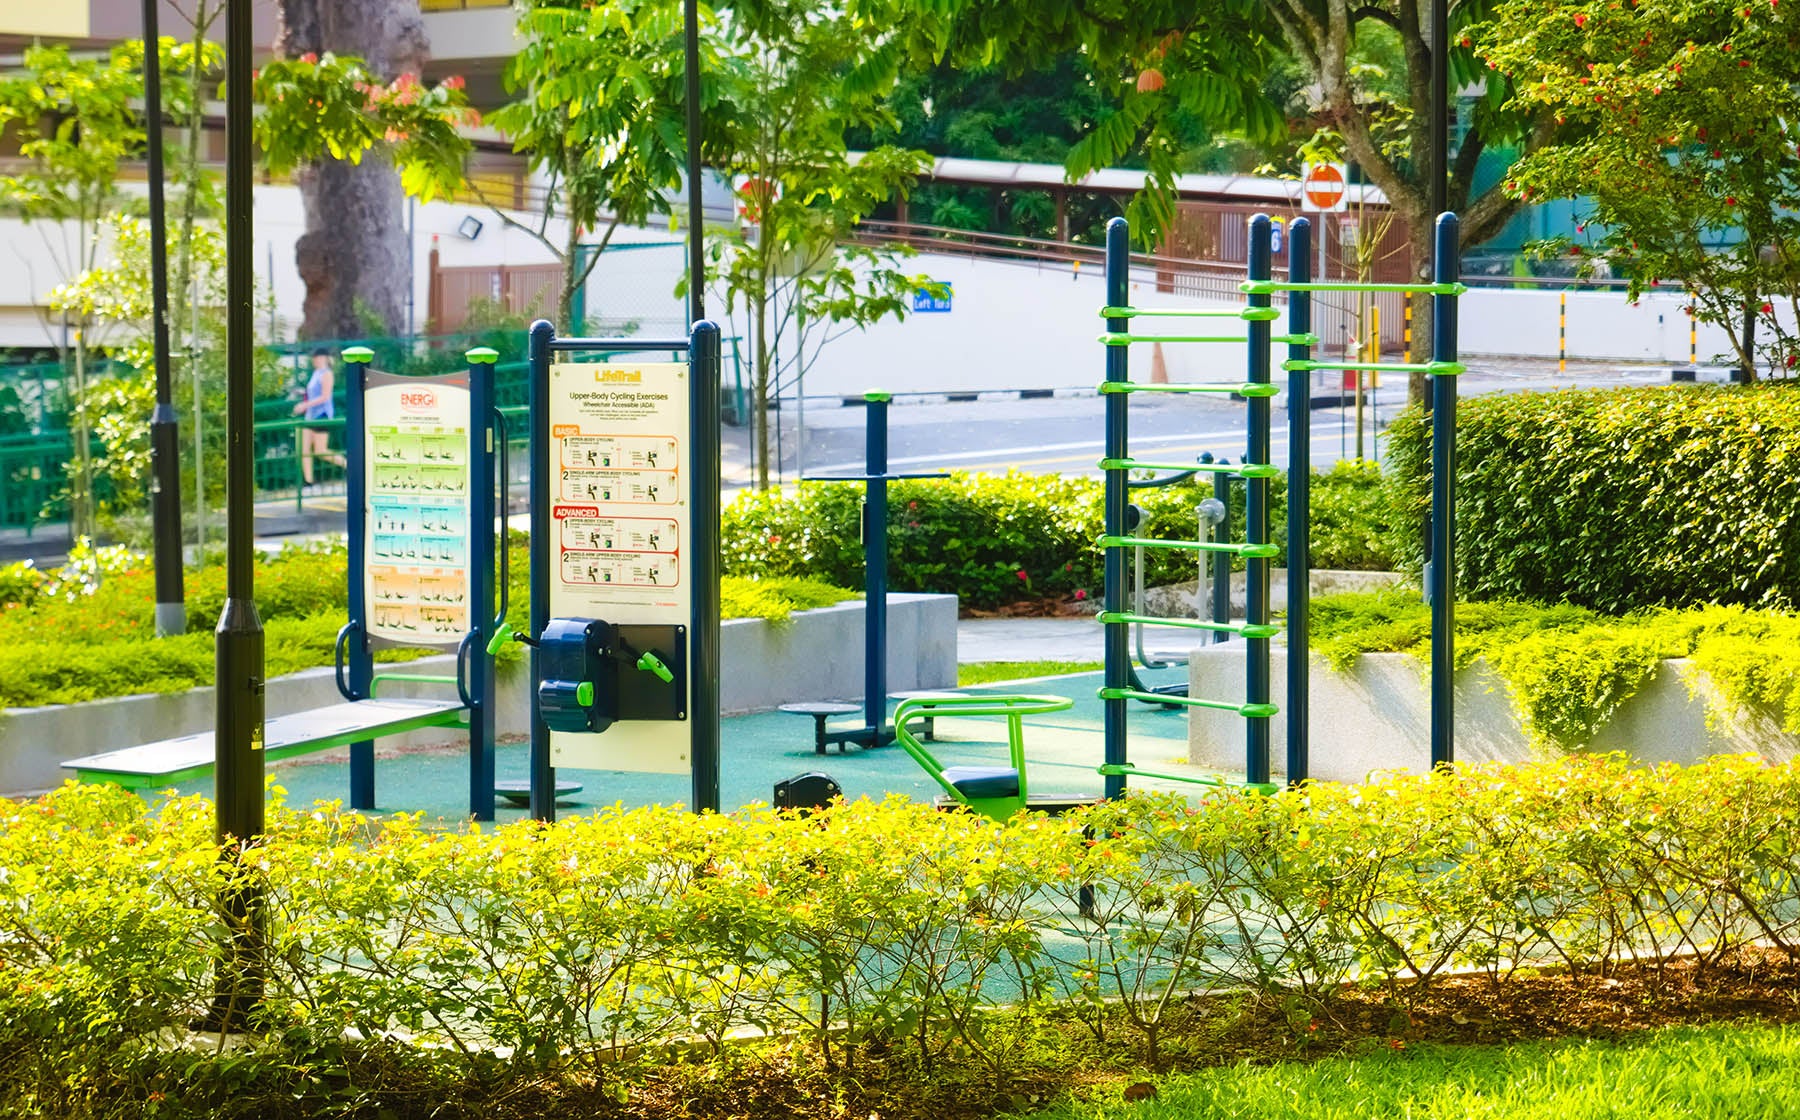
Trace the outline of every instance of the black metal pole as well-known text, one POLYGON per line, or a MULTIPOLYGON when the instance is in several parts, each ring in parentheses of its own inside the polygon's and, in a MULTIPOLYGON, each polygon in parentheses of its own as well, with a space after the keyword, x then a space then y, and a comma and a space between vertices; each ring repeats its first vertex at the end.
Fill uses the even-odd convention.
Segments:
MULTIPOLYGON (((1455 372, 1441 372, 1432 377, 1432 460, 1430 597, 1431 601, 1431 761, 1434 767, 1453 762, 1455 737, 1454 654, 1455 557, 1454 550, 1455 452, 1455 425, 1458 388, 1455 372)), ((1433 296, 1433 362, 1457 362, 1457 296, 1441 290, 1433 296)), ((1445 212, 1437 218, 1435 248, 1435 283, 1442 285, 1455 284, 1459 269, 1459 224, 1456 216, 1445 212)))
POLYGON ((692 540, 692 575, 689 695, 693 810, 699 812, 720 810, 720 573, 720 537, 721 471, 720 420, 721 333, 717 325, 704 319, 694 322, 690 337, 690 463, 692 467, 690 501, 690 533, 692 540))
MULTIPOLYGON (((534 639, 543 633, 549 621, 550 566, 553 562, 550 457, 548 422, 551 347, 556 329, 546 320, 533 322, 528 337, 529 392, 528 507, 532 559, 529 572, 529 633, 534 639)), ((555 820, 555 774, 551 762, 549 730, 543 722, 535 683, 543 679, 540 651, 532 645, 529 656, 531 672, 529 782, 529 814, 535 821, 555 820)))
POLYGON ((1448 57, 1449 51, 1448 0, 1432 0, 1430 40, 1431 85, 1430 134, 1430 182, 1429 199, 1432 214, 1441 214, 1448 210, 1448 174, 1449 96, 1448 57))
POLYGON ((485 652, 488 641, 498 629, 494 553, 496 515, 499 519, 499 547, 506 547, 505 503, 496 497, 496 461, 499 453, 494 378, 498 355, 493 349, 478 348, 467 351, 470 410, 469 483, 471 536, 468 553, 470 577, 470 644, 467 684, 471 703, 469 719, 470 767, 470 815, 477 821, 492 821, 495 815, 495 734, 496 722, 495 667, 493 657, 485 652))
MULTIPOLYGON (((255 843, 264 830, 264 635, 254 602, 253 437, 255 378, 251 77, 252 45, 250 0, 230 0, 227 10, 226 101, 227 467, 227 595, 216 630, 216 686, 215 767, 216 835, 222 845, 255 843)), ((218 1030, 237 1030, 261 998, 261 892, 238 873, 223 902, 232 933, 221 964, 210 1026, 218 1030)))
MULTIPOLYGON (((1269 705, 1272 691, 1269 637, 1246 636, 1246 704, 1269 705)), ((1267 784, 1270 780, 1271 721, 1268 715, 1246 716, 1246 783, 1267 784)), ((1270 619, 1270 559, 1252 556, 1246 559, 1246 602, 1245 621, 1248 626, 1268 626, 1270 619)), ((1261 474, 1246 479, 1246 508, 1245 543, 1252 545, 1268 543, 1270 535, 1269 479, 1261 474)), ((1252 396, 1248 402, 1247 465, 1268 465, 1271 460, 1271 403, 1267 396, 1252 396)), ((1271 379, 1271 331, 1268 319, 1254 319, 1248 322, 1247 381, 1267 384, 1271 379)), ((1253 282, 1269 280, 1272 268, 1271 224, 1267 215, 1258 214, 1249 222, 1248 279, 1253 282)), ((1270 294, 1250 295, 1248 302, 1252 308, 1272 306, 1270 294)))
MULTIPOLYGON (((1231 559, 1228 554, 1214 553, 1211 558, 1212 572, 1212 621, 1224 625, 1230 622, 1230 591, 1231 559)), ((1214 539, 1220 541, 1233 540, 1231 509, 1234 480, 1230 474, 1219 473, 1214 475, 1213 495, 1223 506, 1225 513, 1215 530, 1214 539)), ((1215 644, 1226 642, 1229 636, 1224 630, 1214 630, 1211 641, 1215 644)), ((1219 460, 1222 465, 1229 462, 1229 456, 1219 460)))
POLYGON ((152 322, 156 401, 150 421, 151 451, 151 505, 156 602, 155 625, 158 636, 185 633, 186 626, 183 579, 183 546, 181 516, 178 419, 172 400, 172 378, 168 318, 166 220, 158 16, 158 0, 143 0, 143 13, 147 180, 151 244, 152 322))
POLYGON ((702 93, 699 54, 699 31, 698 0, 684 0, 684 21, 687 191, 689 214, 688 244, 689 256, 689 326, 697 325, 704 317, 704 237, 702 207, 701 104, 702 93))
POLYGON ((865 724, 871 734, 871 746, 883 745, 886 725, 886 596, 888 584, 888 478, 888 410, 891 394, 873 391, 865 393, 866 421, 866 499, 864 509, 865 598, 865 724))
MULTIPOLYGON (((1287 779, 1291 785, 1307 780, 1309 767, 1310 665, 1309 642, 1310 572, 1310 485, 1311 371, 1303 368, 1289 371, 1288 385, 1289 448, 1287 534, 1287 685, 1286 689, 1287 779)), ((1289 237, 1289 282, 1310 282, 1310 221, 1300 217, 1291 223, 1289 237)), ((1311 333, 1311 292, 1295 291, 1289 295, 1288 333, 1294 338, 1311 333)), ((1288 358, 1304 362, 1312 356, 1310 344, 1289 341, 1288 358)))
MULTIPOLYGON (((1129 265, 1129 225, 1124 218, 1114 217, 1106 225, 1106 300, 1108 307, 1123 308, 1130 304, 1129 265)), ((1104 627, 1104 684, 1109 693, 1131 688, 1131 666, 1127 624, 1111 622, 1104 627)), ((1127 764, 1127 700, 1116 695, 1103 700, 1104 736, 1104 761, 1109 767, 1127 764)), ((1113 538, 1127 534, 1128 498, 1127 471, 1107 470, 1104 476, 1103 513, 1105 534, 1113 538)), ((1122 461, 1128 454, 1128 395, 1121 393, 1108 393, 1105 402, 1105 458, 1122 461)), ((1109 546, 1104 553, 1103 609, 1110 614, 1124 613, 1125 548, 1109 546)), ((1130 380, 1127 346, 1107 345, 1105 380, 1114 385, 1130 380)), ((1107 798, 1122 797, 1125 787, 1123 774, 1107 774, 1103 788, 1107 798)), ((1128 317, 1108 317, 1106 331, 1123 334, 1132 327, 1128 317)))
MULTIPOLYGON (((372 648, 370 643, 366 589, 368 494, 368 433, 365 407, 369 370, 375 354, 368 347, 350 347, 342 355, 347 387, 345 432, 347 531, 347 617, 351 632, 345 644, 345 667, 350 693, 347 700, 369 699, 373 678, 372 648)), ((376 807, 375 741, 365 740, 350 744, 350 804, 357 811, 373 811, 376 807)))

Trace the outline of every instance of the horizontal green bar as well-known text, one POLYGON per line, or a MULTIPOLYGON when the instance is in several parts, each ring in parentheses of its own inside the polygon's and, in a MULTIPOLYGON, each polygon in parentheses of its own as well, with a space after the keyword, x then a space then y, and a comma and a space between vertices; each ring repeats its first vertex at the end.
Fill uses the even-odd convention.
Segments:
POLYGON ((382 683, 391 681, 417 683, 458 685, 458 676, 452 675, 423 674, 394 672, 392 673, 378 673, 373 675, 370 682, 370 696, 374 695, 377 686, 382 683))
POLYGON ((1211 552, 1243 556, 1251 558, 1271 558, 1279 554, 1279 546, 1272 543, 1256 544, 1221 542, 1206 542, 1122 536, 1101 536, 1097 542, 1100 548, 1123 547, 1165 548, 1179 550, 1211 552))
POLYGON ((1118 332, 1104 332, 1098 336, 1098 341, 1109 346, 1121 346, 1136 343, 1190 343, 1241 344, 1249 342, 1246 336, 1224 336, 1140 335, 1118 332))
POLYGON ((1279 792, 1280 787, 1272 783, 1231 782, 1216 776, 1192 776, 1139 770, 1133 763, 1119 764, 1102 764, 1096 771, 1103 776, 1135 776, 1213 786, 1221 788, 1234 788, 1265 795, 1273 795, 1279 792))
POLYGON ((1278 713, 1279 709, 1273 704, 1259 704, 1216 701, 1149 692, 1127 688, 1102 688, 1097 692, 1101 699, 1131 699, 1228 712, 1247 718, 1268 718, 1278 713))
POLYGON ((1100 470, 1130 470, 1135 469, 1152 470, 1193 471, 1220 474, 1230 474, 1247 478, 1266 477, 1279 477, 1281 469, 1269 464, 1241 464, 1201 463, 1175 464, 1146 462, 1132 459, 1102 459, 1097 463, 1100 470))
POLYGON ((1107 306, 1100 309, 1100 317, 1107 318, 1165 317, 1194 318, 1239 318, 1242 309, 1230 308, 1187 309, 1171 308, 1140 308, 1128 306, 1107 306))
POLYGON ((1362 292, 1366 293, 1389 292, 1450 295, 1458 296, 1469 291, 1466 286, 1457 282, 1410 284, 1336 282, 1318 282, 1298 283, 1268 280, 1243 282, 1238 286, 1240 292, 1251 295, 1270 294, 1278 292, 1362 292))
POLYGON ((1267 624, 1237 623, 1219 623, 1201 620, 1171 619, 1125 612, 1101 612, 1097 617, 1102 624, 1129 624, 1140 623, 1235 634, 1250 638, 1273 638, 1281 633, 1280 627, 1267 624))
POLYGON ((1452 376, 1464 373, 1467 367, 1461 362, 1435 361, 1420 363, 1407 363, 1357 362, 1290 359, 1282 362, 1282 369, 1292 371, 1334 370, 1406 373, 1424 373, 1436 376, 1452 376))
POLYGON ((1320 338, 1317 334, 1309 333, 1289 334, 1272 336, 1271 341, 1277 343, 1312 346, 1320 344, 1320 338))
POLYGON ((1246 397, 1272 397, 1280 393, 1280 387, 1270 383, 1250 383, 1157 384, 1130 382, 1105 382, 1100 385, 1098 390, 1101 394, 1126 393, 1219 393, 1234 394, 1246 397))

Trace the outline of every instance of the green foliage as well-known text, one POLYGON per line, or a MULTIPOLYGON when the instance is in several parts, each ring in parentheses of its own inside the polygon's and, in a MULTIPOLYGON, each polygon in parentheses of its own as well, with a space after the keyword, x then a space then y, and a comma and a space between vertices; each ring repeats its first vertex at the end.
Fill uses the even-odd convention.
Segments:
MULTIPOLYGON (((1714 602, 1782 606, 1800 601, 1800 491, 1800 394, 1778 386, 1758 388, 1693 387, 1486 395, 1461 402, 1458 415, 1457 516, 1459 594, 1474 598, 1498 597, 1574 603, 1615 614, 1640 607, 1714 602)), ((1396 488, 1394 552, 1416 565, 1430 503, 1429 425, 1415 409, 1399 416, 1390 432, 1389 452, 1396 488)))
POLYGON ((1750 1021, 1664 1029, 1639 1038, 1581 1039, 1482 1046, 1406 1045, 1401 1052, 1330 1058, 1316 1062, 1245 1063, 1232 1068, 1177 1076, 1158 1082, 1154 1100, 1130 1100, 1115 1092, 1087 1095, 1032 1114, 1029 1120, 1190 1120, 1195 1117, 1280 1116, 1288 1120, 1345 1120, 1350 1117, 1404 1116, 1414 1120, 1464 1120, 1471 1117, 1505 1117, 1509 1120, 1582 1120, 1677 1113, 1698 1118, 1800 1115, 1800 1082, 1782 1073, 1800 1063, 1800 1028, 1750 1021))
POLYGON ((457 130, 458 125, 480 123, 479 114, 468 106, 461 78, 452 78, 431 86, 422 85, 415 74, 402 74, 390 82, 382 82, 358 58, 328 53, 291 59, 269 59, 256 74, 254 96, 262 111, 256 117, 256 140, 265 167, 276 173, 287 173, 324 156, 356 164, 372 150, 397 165, 406 192, 426 200, 458 190, 464 181, 463 160, 471 147, 457 130))
MULTIPOLYGON (((45 705, 148 692, 176 692, 213 683, 215 670, 214 637, 206 623, 220 616, 225 598, 225 572, 220 563, 186 573, 186 609, 193 626, 187 634, 157 638, 154 621, 154 572, 147 556, 119 547, 92 549, 83 541, 64 568, 45 573, 26 563, 0 567, 0 707, 45 705)), ((287 548, 274 555, 259 554, 255 576, 257 608, 265 626, 267 671, 271 677, 333 663, 335 637, 343 624, 347 592, 346 551, 341 543, 287 548)), ((853 599, 855 594, 806 579, 727 579, 721 589, 724 617, 785 621, 790 613, 853 599)), ((524 628, 527 597, 526 537, 516 532, 511 536, 512 624, 524 628)), ((428 655, 431 651, 383 648, 376 659, 400 662, 428 655)), ((507 646, 502 655, 516 657, 518 646, 507 646)))
POLYGON ((1096 671, 1103 667, 1100 662, 1020 661, 997 661, 993 662, 965 662, 958 665, 958 687, 969 687, 1003 681, 1011 681, 1096 671))
MULTIPOLYGON (((1101 486, 1097 480, 1013 473, 997 476, 958 473, 948 480, 914 480, 889 486, 890 585, 894 590, 957 593, 965 606, 985 608, 1038 597, 1097 599, 1103 588, 1100 554, 1094 544, 1102 531, 1101 486)), ((742 493, 723 510, 722 546, 727 573, 810 576, 841 587, 861 584, 860 483, 802 485, 796 492, 742 493)), ((1386 570, 1392 566, 1383 528, 1387 515, 1386 483, 1373 465, 1346 463, 1313 477, 1313 567, 1386 570)), ((1181 485, 1135 491, 1132 499, 1148 516, 1143 532, 1160 539, 1193 539, 1198 530, 1195 506, 1211 494, 1210 486, 1181 485)), ((1146 579, 1151 586, 1194 580, 1197 570, 1193 555, 1157 549, 1146 556, 1146 579)), ((1285 482, 1271 481, 1272 540, 1285 545, 1285 482)), ((1242 532, 1244 487, 1233 490, 1233 524, 1242 532)))
POLYGON ((1746 311, 1755 315, 1762 338, 1761 355, 1778 369, 1800 360, 1792 313, 1800 291, 1800 63, 1800 16, 1789 3, 1718 4, 1695 0, 1636 0, 1628 6, 1561 0, 1506 0, 1481 42, 1488 59, 1515 78, 1514 102, 1536 113, 1549 112, 1574 139, 1534 154, 1515 168, 1505 188, 1523 199, 1582 198, 1587 222, 1576 239, 1559 239, 1545 248, 1572 254, 1587 272, 1600 260, 1628 279, 1633 296, 1664 282, 1691 291, 1696 318, 1725 328, 1742 367, 1753 368, 1756 355, 1742 353, 1741 327, 1746 311))
MULTIPOLYGON (((1687 658, 1711 680, 1712 717, 1727 717, 1750 711, 1772 713, 1789 732, 1800 733, 1800 616, 1786 612, 1717 606, 1688 609, 1651 609, 1617 619, 1571 605, 1544 606, 1523 602, 1487 601, 1458 604, 1456 616, 1456 661, 1460 668, 1482 658, 1505 680, 1526 727, 1540 744, 1567 750, 1587 745, 1620 707, 1651 681, 1664 659, 1687 658)), ((1336 670, 1348 669, 1363 653, 1406 652, 1429 659, 1430 611, 1413 592, 1323 596, 1312 601, 1312 645, 1336 670)))
POLYGON ((0 1112, 112 1116, 162 1096, 158 1116, 375 1114, 421 1115, 402 1090, 480 1084, 508 1095, 561 1089, 619 1101, 679 1045, 686 1062, 721 1071, 736 1057, 831 1071, 839 1086, 873 1074, 1005 1083, 1029 1059, 1006 1028, 1049 1013, 1087 1028, 1108 1065, 1206 1044, 1181 1028, 1190 992, 1283 1006, 1299 1037, 1349 980, 1381 990, 1402 1014, 1452 970, 1478 970, 1503 991, 1521 966, 1556 964, 1580 974, 1634 969, 1653 985, 1660 961, 1684 953, 1706 969, 1751 943, 1800 953, 1800 768, 1742 756, 1642 771, 1613 756, 1394 776, 1358 786, 1314 785, 1268 797, 1223 795, 1199 808, 1166 793, 1102 804, 1056 821, 1027 815, 1005 827, 903 800, 859 801, 806 817, 753 809, 729 816, 619 807, 555 822, 427 829, 415 815, 369 819, 325 804, 302 812, 275 805, 256 846, 220 850, 204 799, 147 803, 117 788, 68 786, 41 800, 0 804, 0 1112), (183 1050, 157 1041, 203 1013, 214 994, 223 891, 254 888, 268 917, 255 1042, 243 1050, 183 1050), (1084 896, 1094 920, 1069 919, 1084 896))

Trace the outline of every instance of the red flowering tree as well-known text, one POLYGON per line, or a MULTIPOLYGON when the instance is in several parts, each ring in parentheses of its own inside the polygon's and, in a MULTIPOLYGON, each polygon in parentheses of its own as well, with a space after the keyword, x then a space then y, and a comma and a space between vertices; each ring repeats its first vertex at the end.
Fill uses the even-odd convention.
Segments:
POLYGON ((1551 247, 1589 261, 1603 261, 1629 281, 1633 296, 1659 286, 1691 291, 1696 318, 1728 328, 1740 366, 1754 370, 1757 356, 1779 368, 1793 365, 1800 348, 1794 325, 1800 309, 1800 52, 1800 0, 1591 0, 1505 0, 1480 42, 1488 60, 1514 76, 1514 100, 1530 110, 1549 110, 1574 127, 1565 143, 1530 154, 1514 168, 1506 187, 1522 199, 1581 198, 1589 208, 1578 234, 1551 247), (1747 312, 1756 318, 1761 343, 1747 354, 1737 331, 1747 312))

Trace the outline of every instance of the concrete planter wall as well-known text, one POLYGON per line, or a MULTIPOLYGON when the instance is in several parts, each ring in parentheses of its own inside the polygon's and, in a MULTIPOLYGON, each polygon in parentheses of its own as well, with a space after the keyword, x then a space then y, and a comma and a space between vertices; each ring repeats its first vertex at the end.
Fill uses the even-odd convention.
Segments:
MULTIPOLYGON (((781 626, 754 619, 725 621, 721 629, 721 710, 727 714, 767 709, 795 701, 860 697, 862 690, 864 605, 859 601, 798 613, 781 626)), ((214 724, 214 688, 201 686, 184 693, 126 696, 72 705, 6 709, 0 717, 0 793, 42 790, 62 783, 62 761, 121 747, 208 730, 214 724)), ((894 691, 954 687, 957 673, 956 638, 957 598, 949 595, 893 594, 888 599, 888 685, 894 691)), ((267 715, 273 717, 342 702, 329 667, 308 670, 271 681, 267 691, 267 715)), ((527 734, 531 685, 525 662, 500 665, 496 725, 501 735, 527 734)), ((439 727, 382 740, 383 745, 420 746, 455 742, 460 733, 439 727)), ((453 657, 436 656, 397 666, 400 671, 453 674, 453 657)), ((442 696, 446 687, 400 683, 382 688, 383 696, 442 696)))
MULTIPOLYGON (((1315 569, 1310 572, 1310 592, 1313 597, 1346 592, 1374 592, 1401 584, 1408 578, 1396 572, 1315 569)), ((1145 604, 1150 613, 1164 616, 1187 617, 1194 615, 1196 600, 1196 585, 1193 580, 1181 583, 1149 588, 1145 594, 1145 604)), ((1230 587, 1230 616, 1241 619, 1245 612, 1245 572, 1232 572, 1230 587)), ((1271 571, 1271 601, 1279 606, 1286 600, 1287 569, 1278 568, 1271 571)), ((1209 579, 1205 587, 1206 602, 1210 603, 1211 584, 1209 579)))
MULTIPOLYGON (((1380 770, 1426 771, 1429 767, 1429 676, 1424 664, 1407 653, 1362 655, 1349 672, 1334 671, 1315 655, 1311 662, 1310 773, 1316 779, 1357 782, 1380 770)), ((1752 712, 1708 724, 1708 698, 1715 695, 1707 678, 1685 659, 1665 661, 1651 682, 1624 704, 1588 747, 1595 752, 1621 751, 1644 763, 1692 763, 1714 754, 1755 751, 1782 761, 1800 755, 1800 737, 1783 731, 1778 722, 1752 712)), ((1459 761, 1525 761, 1535 756, 1503 680, 1482 660, 1459 673, 1456 684, 1456 756, 1459 761)), ((1190 708, 1190 758, 1195 763, 1241 773, 1245 760, 1244 720, 1225 713, 1190 708)), ((1196 650, 1190 663, 1190 696, 1235 701, 1243 697, 1245 666, 1243 644, 1236 641, 1196 650)), ((1286 717, 1272 719, 1272 762, 1277 775, 1285 772, 1286 717)), ((1284 647, 1273 644, 1273 702, 1285 706, 1286 670, 1284 647)))

